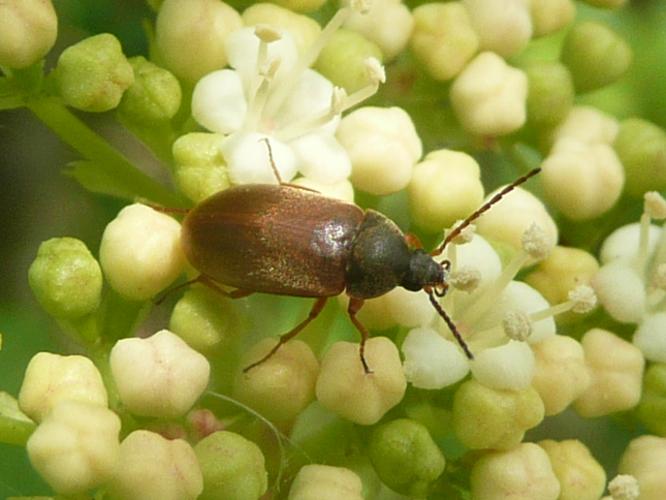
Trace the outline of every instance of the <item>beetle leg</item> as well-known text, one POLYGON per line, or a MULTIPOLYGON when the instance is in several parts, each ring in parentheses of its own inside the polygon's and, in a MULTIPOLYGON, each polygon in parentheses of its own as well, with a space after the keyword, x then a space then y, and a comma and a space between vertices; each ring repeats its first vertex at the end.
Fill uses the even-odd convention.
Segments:
POLYGON ((364 325, 356 318, 356 313, 360 310, 364 303, 364 300, 352 297, 350 297, 348 308, 348 313, 354 325, 361 334, 360 353, 360 359, 366 374, 370 374, 374 372, 369 367, 365 359, 365 344, 369 336, 368 332, 364 325))
POLYGON ((216 282, 214 280, 203 274, 202 274, 195 278, 186 284, 198 282, 208 287, 214 291, 224 296, 232 299, 236 299, 244 297, 250 295, 255 292, 251 290, 237 289, 230 291, 225 290, 216 282))
POLYGON ((281 346, 299 333, 312 321, 319 315, 329 297, 320 297, 315 302, 306 319, 301 322, 288 332, 280 336, 278 342, 264 357, 248 366, 243 369, 244 374, 245 373, 264 362, 274 355, 281 346))

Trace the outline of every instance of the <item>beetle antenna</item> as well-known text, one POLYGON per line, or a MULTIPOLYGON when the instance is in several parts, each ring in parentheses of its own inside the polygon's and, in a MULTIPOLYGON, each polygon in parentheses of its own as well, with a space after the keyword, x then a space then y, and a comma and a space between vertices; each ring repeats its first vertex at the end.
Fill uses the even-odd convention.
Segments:
POLYGON ((268 138, 264 137, 259 140, 265 142, 268 151, 269 161, 274 174, 279 184, 283 184, 283 182, 280 175, 276 165, 274 159, 271 146, 268 138))
POLYGON ((446 323, 464 352, 468 359, 473 360, 474 356, 453 321, 439 303, 436 298, 432 289, 424 289, 428 295, 431 303, 442 318, 446 323))
POLYGON ((438 256, 442 254, 448 244, 459 235, 462 231, 504 197, 504 196, 523 183, 540 172, 540 167, 532 170, 517 179, 505 187, 497 193, 489 200, 469 216, 465 219, 448 234, 441 245, 431 252, 430 256, 438 256))

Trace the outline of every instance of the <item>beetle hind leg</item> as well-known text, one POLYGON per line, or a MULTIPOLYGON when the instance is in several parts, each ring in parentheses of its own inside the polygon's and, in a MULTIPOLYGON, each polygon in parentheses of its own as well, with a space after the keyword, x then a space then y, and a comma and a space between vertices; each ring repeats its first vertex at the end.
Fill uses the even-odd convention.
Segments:
POLYGON ((288 332, 280 336, 277 344, 263 357, 259 360, 242 369, 245 374, 251 369, 261 364, 273 356, 282 345, 294 337, 299 333, 312 321, 320 314, 323 309, 328 297, 320 297, 315 302, 306 319, 305 319, 288 332))
POLYGON ((364 325, 356 318, 356 314, 360 310, 364 303, 364 300, 351 297, 348 306, 348 313, 352 322, 361 335, 361 340, 359 352, 362 365, 366 374, 372 374, 373 372, 369 367, 365 358, 365 344, 369 336, 368 332, 364 325))

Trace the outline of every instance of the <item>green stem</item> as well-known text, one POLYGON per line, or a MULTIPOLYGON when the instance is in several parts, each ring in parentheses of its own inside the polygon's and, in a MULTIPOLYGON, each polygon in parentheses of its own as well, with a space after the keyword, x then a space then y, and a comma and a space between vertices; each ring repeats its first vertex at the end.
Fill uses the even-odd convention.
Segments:
POLYGON ((48 97, 38 97, 28 100, 27 106, 37 117, 49 127, 66 143, 72 147, 83 156, 99 165, 111 175, 127 185, 132 186, 137 196, 168 207, 176 207, 185 206, 180 198, 159 183, 136 168, 133 164, 101 137, 93 131, 56 99, 48 97))

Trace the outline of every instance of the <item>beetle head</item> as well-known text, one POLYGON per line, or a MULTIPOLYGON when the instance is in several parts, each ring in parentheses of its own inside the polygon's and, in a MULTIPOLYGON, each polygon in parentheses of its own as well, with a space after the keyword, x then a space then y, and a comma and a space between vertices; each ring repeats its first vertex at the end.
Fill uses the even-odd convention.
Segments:
POLYGON ((408 271, 404 276, 400 285, 406 289, 412 291, 417 291, 429 286, 433 287, 437 290, 446 289, 446 278, 448 267, 439 263, 430 255, 422 249, 415 249, 411 254, 408 271))

